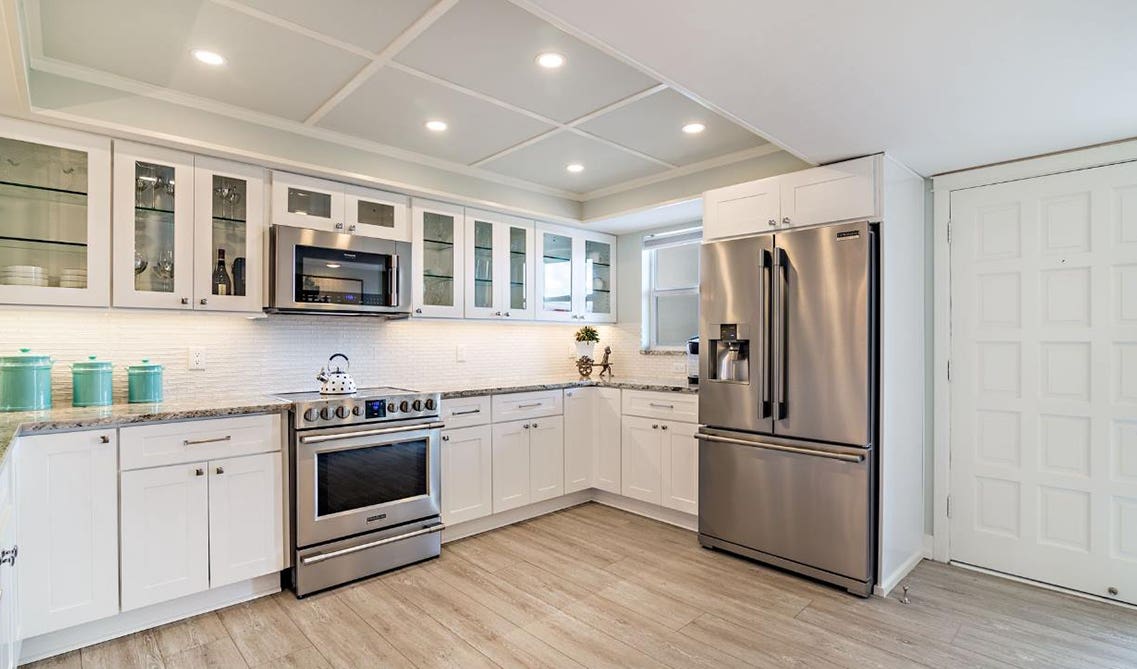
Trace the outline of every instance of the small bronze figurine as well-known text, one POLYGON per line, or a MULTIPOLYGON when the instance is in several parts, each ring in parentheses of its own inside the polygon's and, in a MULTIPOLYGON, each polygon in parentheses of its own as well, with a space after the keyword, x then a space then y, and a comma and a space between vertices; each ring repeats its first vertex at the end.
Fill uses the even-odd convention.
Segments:
POLYGON ((607 374, 611 379, 614 375, 610 358, 611 350, 610 346, 605 346, 604 353, 602 360, 600 362, 601 370, 598 376, 599 378, 603 378, 607 374))

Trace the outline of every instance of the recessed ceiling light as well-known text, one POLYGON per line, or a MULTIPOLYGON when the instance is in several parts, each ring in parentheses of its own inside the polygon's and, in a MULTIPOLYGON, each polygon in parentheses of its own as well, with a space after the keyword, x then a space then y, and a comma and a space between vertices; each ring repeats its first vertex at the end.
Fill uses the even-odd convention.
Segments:
POLYGON ((544 52, 537 56, 536 61, 540 66, 549 69, 555 69, 564 65, 566 58, 562 55, 555 52, 544 52))
POLYGON ((438 120, 430 120, 425 123, 425 127, 429 130, 433 132, 440 132, 444 131, 448 128, 448 124, 444 121, 438 120))
POLYGON ((699 134, 705 130, 705 124, 697 122, 693 122, 687 124, 682 127, 682 131, 687 134, 699 134))
POLYGON ((566 166, 566 170, 571 173, 579 173, 584 170, 584 166, 579 163, 571 163, 566 166))
POLYGON ((196 49, 191 53, 197 60, 205 64, 213 66, 219 66, 225 64, 225 58, 218 53, 202 49, 196 49))

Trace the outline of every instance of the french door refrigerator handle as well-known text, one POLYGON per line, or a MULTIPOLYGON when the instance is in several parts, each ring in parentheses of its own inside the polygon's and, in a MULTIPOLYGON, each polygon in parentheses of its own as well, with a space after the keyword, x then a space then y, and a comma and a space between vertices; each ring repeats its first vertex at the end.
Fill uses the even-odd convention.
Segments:
POLYGON ((769 324, 771 304, 771 254, 769 250, 762 248, 760 263, 760 283, 759 290, 762 299, 759 332, 762 338, 759 349, 756 353, 760 356, 761 376, 759 380, 760 388, 759 418, 768 418, 771 414, 770 387, 770 369, 771 357, 770 353, 771 341, 769 324))
POLYGON ((776 248, 774 261, 775 281, 777 288, 777 296, 775 312, 776 318, 774 329, 776 340, 775 346, 776 362, 775 367, 776 405, 775 420, 780 420, 786 418, 788 411, 787 403, 788 325, 788 307, 787 303, 788 295, 788 261, 785 250, 781 248, 776 248))

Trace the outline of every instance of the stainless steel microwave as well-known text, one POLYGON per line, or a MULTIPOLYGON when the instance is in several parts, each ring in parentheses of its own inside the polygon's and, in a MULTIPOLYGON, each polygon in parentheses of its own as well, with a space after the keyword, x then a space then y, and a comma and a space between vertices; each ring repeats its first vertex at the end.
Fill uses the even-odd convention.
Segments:
POLYGON ((410 243, 273 224, 270 230, 268 311, 282 313, 317 313, 405 317, 410 315, 410 243))

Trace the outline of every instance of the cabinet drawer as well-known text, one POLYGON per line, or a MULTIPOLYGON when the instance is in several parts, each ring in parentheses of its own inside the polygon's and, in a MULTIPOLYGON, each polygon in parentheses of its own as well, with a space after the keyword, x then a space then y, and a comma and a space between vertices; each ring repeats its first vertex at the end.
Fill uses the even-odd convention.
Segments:
POLYGON ((473 397, 445 399, 440 402, 440 416, 445 425, 446 430, 487 424, 491 422, 491 395, 473 397))
POLYGON ((622 410, 624 415, 640 416, 693 423, 698 423, 698 399, 696 394, 667 393, 624 390, 622 401, 622 410))
POLYGON ((492 399, 493 404, 492 415, 494 423, 526 419, 544 416, 558 415, 563 413, 563 392, 558 390, 521 393, 515 393, 503 395, 494 395, 492 399))
POLYGON ((280 414, 256 415, 124 427, 120 429, 120 461, 122 471, 158 466, 215 459, 280 450, 282 445, 280 414))

